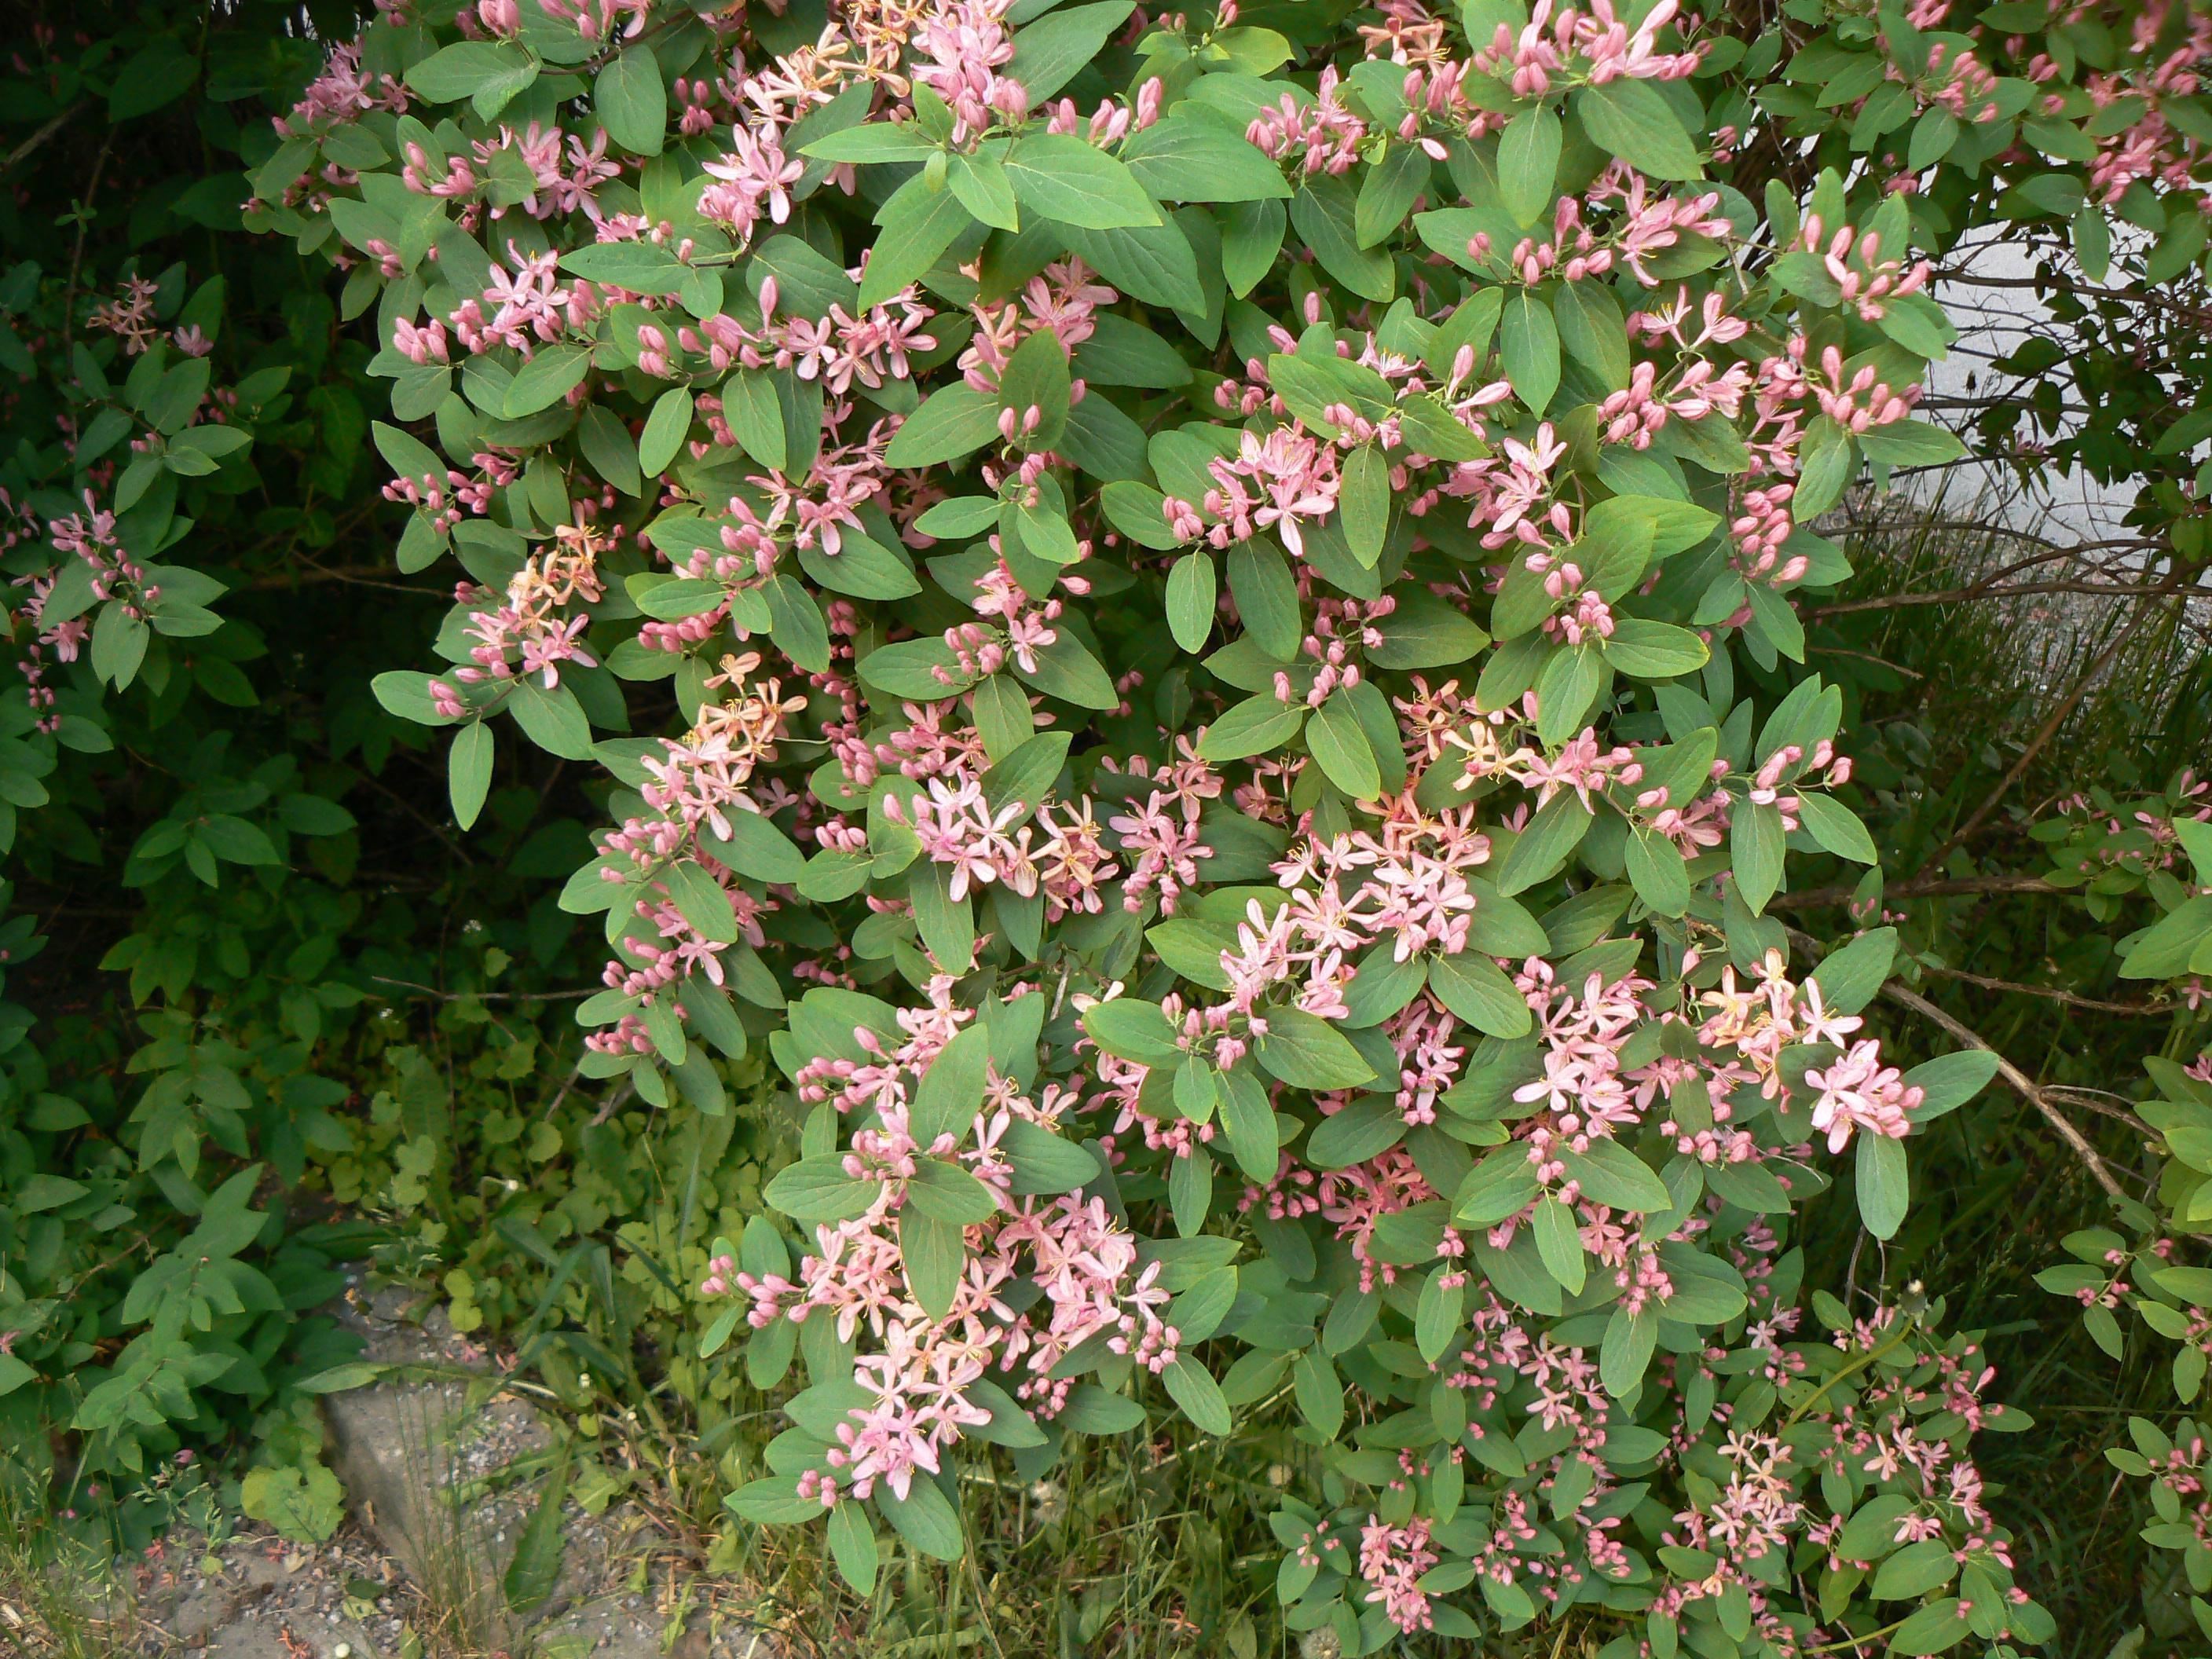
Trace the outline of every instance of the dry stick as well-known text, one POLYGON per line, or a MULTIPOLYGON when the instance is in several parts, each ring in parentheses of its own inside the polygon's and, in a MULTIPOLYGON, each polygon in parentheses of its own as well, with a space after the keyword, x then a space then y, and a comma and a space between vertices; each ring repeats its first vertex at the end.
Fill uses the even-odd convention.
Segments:
POLYGON ((1990 977, 1954 968, 1922 963, 1922 971, 2001 993, 2023 994, 2045 999, 2086 1010, 2136 1017, 2161 1016, 2170 1012, 2170 1006, 2145 1001, 2119 1001, 2086 997, 2059 988, 1990 977))
MULTIPOLYGON (((2053 894, 2076 890, 2060 887, 2045 878, 2007 873, 1976 877, 1911 881, 1884 890, 1883 899, 2020 894, 2053 894)), ((1767 908, 1775 910, 1799 910, 1851 902, 1856 896, 1856 887, 1832 886, 1776 896, 1767 908)))
POLYGON ((2042 1088, 1984 1039, 1936 1005, 1893 981, 1882 985, 1881 994, 1928 1018, 1962 1043, 1995 1055, 1997 1073, 2021 1097, 2035 1107, 2083 1163, 2106 1193, 2116 1200, 2124 1200, 2129 1195, 2081 1131, 2050 1101, 2042 1088))
POLYGON ((80 99, 51 118, 0 161, 0 172, 9 170, 39 149, 89 101, 80 99))
POLYGON ((381 975, 370 975, 375 982, 404 988, 416 994, 416 999, 454 1003, 459 1001, 532 1003, 576 1000, 594 995, 599 988, 592 987, 565 990, 538 992, 480 991, 449 992, 408 981, 381 975))
POLYGON ((2158 598, 2177 593, 2185 598, 2212 598, 2212 588, 2177 586, 2171 584, 2123 584, 2060 581, 2045 581, 1994 586, 1978 585, 1937 592, 1899 594, 1844 602, 1810 609, 1802 613, 1806 620, 1818 620, 1836 616, 1963 603, 1975 600, 2065 594, 2124 598, 2158 598))
MULTIPOLYGON (((2094 1097, 2100 1091, 2065 1085, 2045 1085, 2048 1093, 2102 1115, 2124 1122, 2148 1139, 2155 1139, 2158 1133, 2142 1119, 2125 1108, 2107 1103, 2094 1097)), ((2124 1097, 2115 1095, 2114 1099, 2124 1101, 2124 1097)))
MULTIPOLYGON (((1995 810, 2128 642, 2153 614, 2153 608, 2146 605, 2096 657, 2078 680, 2072 691, 2052 711, 2033 735, 2012 768, 1964 825, 1958 829, 1934 854, 1923 861, 1923 869, 1940 869, 1948 856, 1971 838, 1995 810)), ((2171 580, 2161 592, 2172 592, 2171 580)))

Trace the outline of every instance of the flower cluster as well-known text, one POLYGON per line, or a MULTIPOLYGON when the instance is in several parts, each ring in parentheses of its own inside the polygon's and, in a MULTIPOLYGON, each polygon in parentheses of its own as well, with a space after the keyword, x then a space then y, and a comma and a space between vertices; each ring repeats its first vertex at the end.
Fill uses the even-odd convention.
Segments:
POLYGON ((1768 910, 1797 855, 1873 861, 1838 744, 1841 696, 1808 672, 1790 589, 1846 567, 1808 527, 1858 470, 1949 442, 1915 412, 1927 348, 1947 337, 1904 202, 1835 167, 1761 228, 1681 117, 1717 43, 1674 8, 1539 7, 1474 34, 1410 0, 1296 38, 1210 15, 836 0, 825 19, 549 2, 542 20, 489 0, 437 54, 379 24, 291 126, 363 125, 392 159, 379 179, 258 176, 264 222, 337 240, 378 307, 398 424, 379 428, 413 565, 462 562, 443 669, 392 692, 453 728, 455 802, 480 794, 496 726, 611 771, 613 820, 561 902, 604 918, 610 950, 582 1069, 669 1109, 723 1110, 720 1061, 766 1043, 805 1126, 754 1222, 707 1257, 708 1354, 742 1339, 755 1381, 808 1376, 767 1474, 731 1497, 748 1521, 830 1523, 842 1570, 871 1579, 878 1514, 921 1549, 956 1540, 959 1462, 995 1444, 1036 1479, 1072 1435, 1133 1428, 1160 1401, 1216 1435, 1279 1401, 1331 1455, 1329 1512, 1294 1492, 1282 1514, 1285 1618, 1361 1652, 1419 1629, 1466 1638, 1599 1599, 1704 1653, 1740 1624, 1781 1648, 1830 1645, 1860 1580, 1802 1603, 1764 1561, 1833 1556, 1838 1582, 1891 1550, 1942 1541, 1988 1624, 2032 1632, 1965 1443, 1996 1418, 1973 1348, 1916 1313, 1802 1340, 1794 1217, 1850 1152, 1866 1224, 1896 1231, 1910 1135, 1987 1078, 1893 1060, 1863 1014, 1898 944, 1877 927, 1814 965, 1768 910), (1910 1522, 1862 1551, 1858 1506, 1910 1497, 1910 1522), (672 699, 679 737, 625 734, 672 699), (1917 1439, 1929 1396, 1961 1426, 1917 1439))

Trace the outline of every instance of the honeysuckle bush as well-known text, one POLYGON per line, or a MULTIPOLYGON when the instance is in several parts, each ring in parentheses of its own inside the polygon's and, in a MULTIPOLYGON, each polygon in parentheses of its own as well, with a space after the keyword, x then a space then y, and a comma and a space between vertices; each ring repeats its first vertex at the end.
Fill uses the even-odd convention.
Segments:
MULTIPOLYGON (((924 1555, 960 1556, 959 1470, 997 1446, 1022 1474, 1161 1412, 1292 1453, 1297 1482, 1275 1516, 1285 1622, 1349 1652, 1582 1617, 1618 1653, 2033 1644, 2053 1626, 2022 1586, 1971 1442, 2028 1422, 1923 1293, 1859 1310, 1803 1279, 1800 1215, 1841 1176, 1877 1240, 1905 1219, 1911 1137, 1994 1074, 1985 1048, 1892 1065, 1864 1012, 1897 962, 1894 927, 1794 935, 1768 908, 1790 882, 1851 883, 1878 850, 1855 811, 1840 691, 1809 669, 1795 595, 1850 574, 1814 524, 1850 488, 1967 454, 1914 407, 1953 337, 1923 257, 1996 224, 2092 265, 2192 272, 2204 19, 2192 9, 1801 3, 1728 19, 1650 8, 1294 6, 1142 16, 1125 0, 692 9, 635 0, 394 7, 334 55, 255 159, 249 220, 342 265, 348 313, 374 317, 402 571, 459 568, 434 668, 382 676, 386 708, 449 733, 450 805, 470 824, 504 754, 531 745, 606 773, 609 823, 560 903, 606 921, 605 989, 583 1004, 589 1079, 678 1114, 728 1112, 726 1067, 765 1048, 805 1115, 802 1151, 708 1271, 702 1350, 768 1388, 802 1376, 764 1475, 730 1496, 747 1522, 823 1522, 840 1571, 865 1589, 890 1533, 924 1555)), ((2174 466, 2151 495, 2172 572, 2195 558, 2196 481, 2174 466)), ((2170 381, 2140 376, 2142 418, 2170 413, 2170 381)))

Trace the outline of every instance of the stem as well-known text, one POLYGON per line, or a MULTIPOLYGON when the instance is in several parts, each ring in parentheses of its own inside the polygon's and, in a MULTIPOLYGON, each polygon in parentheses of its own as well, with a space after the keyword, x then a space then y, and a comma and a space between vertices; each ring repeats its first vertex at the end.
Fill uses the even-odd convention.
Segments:
POLYGON ((1903 1343, 1915 1328, 1916 1320, 1911 1316, 1900 1316, 1900 1322, 1897 1330, 1882 1342, 1830 1377, 1792 1412, 1783 1425, 1782 1432, 1786 1433, 1821 1399, 1838 1384, 1866 1370, 1903 1343))
POLYGON ((1801 1654, 1810 1655, 1826 1653, 1864 1645, 1900 1630, 1911 1617, 1905 1618, 1862 1636, 1800 1650, 1801 1654))
POLYGON ((2023 1098, 2034 1106, 2087 1167, 2102 1188, 2115 1200, 2125 1200, 2127 1194, 2106 1163, 2078 1128, 2049 1100, 2043 1089, 1979 1036, 1929 1000, 1892 981, 1882 987, 1882 995, 1927 1018, 1966 1045, 1990 1052, 1996 1056, 1998 1074, 2023 1098))
POLYGON ((85 106, 88 100, 81 99, 65 107, 50 118, 0 160, 0 173, 11 169, 40 149, 85 106))

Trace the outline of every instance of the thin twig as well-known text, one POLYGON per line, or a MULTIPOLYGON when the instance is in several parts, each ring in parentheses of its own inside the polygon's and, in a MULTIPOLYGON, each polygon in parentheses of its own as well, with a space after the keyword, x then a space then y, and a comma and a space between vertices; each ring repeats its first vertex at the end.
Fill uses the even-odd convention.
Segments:
POLYGON ((2086 1010, 2135 1017, 2160 1017, 2170 1012, 2170 1006, 2143 1001, 2110 1000, 2082 996, 2063 989, 1986 976, 1962 969, 1923 963, 1923 971, 2001 993, 2028 995, 2049 1000, 2086 1010))
MULTIPOLYGON (((2107 1103, 2096 1098, 2097 1095, 2106 1092, 2068 1085, 2046 1085, 2046 1091, 2098 1114, 2127 1124, 2131 1129, 2150 1139, 2157 1139, 2157 1132, 2141 1117, 2124 1107, 2107 1103)), ((2125 1099, 2114 1095, 2113 1099, 2125 1099)))
POLYGON ((621 1086, 604 1103, 590 1121, 591 1127, 605 1124, 635 1092, 635 1079, 626 1078, 621 1086))
POLYGON ((112 129, 97 154, 84 195, 76 203, 77 221, 70 270, 64 290, 62 325, 65 331, 74 328, 74 308, 87 235, 99 186, 112 149, 113 136, 112 129))
POLYGON ((595 995, 598 987, 555 991, 523 993, 493 991, 446 992, 418 983, 379 975, 368 976, 375 982, 401 988, 417 994, 416 999, 448 1002, 464 1001, 531 1003, 576 1000, 595 995))
POLYGON ((249 590, 289 590, 320 582, 339 583, 391 592, 420 599, 435 599, 441 596, 436 589, 379 580, 386 567, 378 565, 362 570, 338 569, 316 564, 302 557, 299 566, 259 576, 244 585, 249 590))
POLYGON ((1893 981, 1883 984, 1881 994, 1930 1020, 1963 1044, 1993 1054, 1998 1074, 2015 1092, 2034 1107, 2086 1166, 2100 1187, 2115 1200, 2124 1200, 2128 1194, 2086 1137, 2051 1101, 2038 1084, 1978 1035, 1928 1000, 1893 981))
MULTIPOLYGON (((2008 873, 1973 877, 1910 881, 1884 889, 1883 901, 1893 899, 2015 894, 2053 894, 2077 890, 2058 886, 2045 878, 2008 873)), ((1770 910, 1801 910, 1853 902, 1856 896, 1856 887, 1839 885, 1805 890, 1797 893, 1778 895, 1769 902, 1770 910)))
POLYGON ((1808 621, 1838 616, 2011 598, 2069 594, 2112 598, 2156 598, 2177 594, 2185 598, 2212 598, 2212 588, 2178 586, 2171 584, 2121 584, 2063 581, 2047 581, 2003 586, 1975 585, 1938 592, 1902 593, 1844 602, 1808 609, 1802 614, 1808 621))
POLYGON ((89 102, 81 98, 52 117, 0 161, 0 172, 9 170, 39 149, 89 102))

